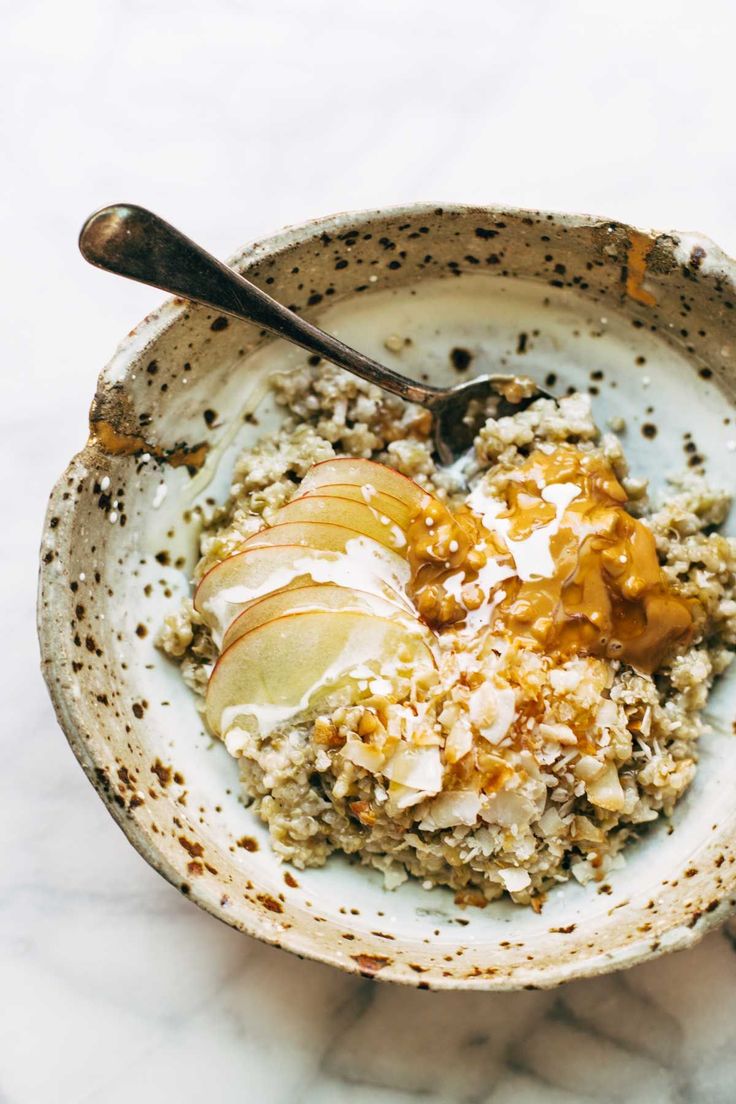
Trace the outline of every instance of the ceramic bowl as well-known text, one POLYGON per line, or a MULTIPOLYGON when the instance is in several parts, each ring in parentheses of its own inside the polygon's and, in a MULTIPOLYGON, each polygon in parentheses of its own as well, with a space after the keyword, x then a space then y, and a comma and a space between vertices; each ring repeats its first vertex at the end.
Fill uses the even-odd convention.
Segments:
MULTIPOLYGON (((86 774, 133 845, 179 891, 223 921, 266 942, 355 973, 427 988, 533 989, 617 968, 694 943, 736 904, 736 761, 734 672, 718 686, 709 705, 712 732, 703 739, 698 777, 670 823, 662 819, 626 852, 626 863, 602 884, 560 886, 539 913, 504 902, 462 910, 445 889, 424 890, 415 880, 387 893, 379 876, 336 855, 323 869, 298 872, 277 863, 256 815, 238 801, 237 763, 209 739, 177 670, 153 646, 158 624, 189 590, 197 535, 190 511, 196 502, 224 500, 237 450, 277 426, 280 416, 266 385, 273 369, 305 364, 306 354, 246 325, 177 300, 167 302, 131 332, 100 376, 90 415, 90 439, 54 487, 42 538, 39 622, 44 672, 61 726, 86 774)), ((620 415, 628 424, 624 442, 633 467, 661 485, 664 475, 704 461, 714 482, 733 486, 736 374, 734 263, 707 239, 690 234, 642 232, 607 219, 518 210, 422 206, 330 216, 242 249, 230 263, 283 301, 389 365, 439 381, 495 369, 531 373, 559 395, 574 387, 590 390, 599 421, 620 415), (393 335, 412 339, 396 354, 383 344, 393 335)))

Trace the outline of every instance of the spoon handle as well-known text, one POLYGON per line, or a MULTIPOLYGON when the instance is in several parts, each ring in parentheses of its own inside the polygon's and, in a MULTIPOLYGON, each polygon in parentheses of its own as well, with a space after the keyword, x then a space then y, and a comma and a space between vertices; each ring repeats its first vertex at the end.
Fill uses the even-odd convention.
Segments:
POLYGON ((428 403, 442 390, 416 383, 355 350, 303 319, 208 253, 154 213, 135 205, 118 204, 100 209, 87 219, 80 233, 79 247, 86 260, 95 266, 202 304, 257 325, 411 402, 428 403))

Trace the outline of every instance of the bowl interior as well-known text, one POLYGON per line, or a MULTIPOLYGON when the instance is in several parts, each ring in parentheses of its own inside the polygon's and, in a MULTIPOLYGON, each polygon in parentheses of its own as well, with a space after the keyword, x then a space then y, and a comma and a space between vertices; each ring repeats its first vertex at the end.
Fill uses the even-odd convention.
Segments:
MULTIPOLYGON (((226 498, 235 457, 242 447, 277 427, 282 416, 267 387, 271 372, 304 366, 307 354, 212 313, 173 302, 141 326, 102 376, 92 413, 93 439, 53 492, 44 543, 40 628, 52 695, 75 752, 135 845, 176 885, 218 916, 263 938, 363 973, 425 985, 507 987, 546 985, 690 942, 730 905, 736 762, 736 677, 722 678, 708 706, 713 730, 703 741, 697 779, 671 822, 660 820, 626 851, 626 862, 600 885, 567 884, 551 892, 541 914, 500 901, 482 910, 458 908, 447 889, 425 890, 413 879, 389 894, 379 875, 336 855, 320 870, 296 871, 279 864, 253 811, 241 804, 236 761, 206 735, 191 693, 152 642, 159 624, 188 592, 198 533, 192 507, 226 498)), ((288 235, 244 253, 237 262, 260 278, 271 271, 276 295, 310 300, 321 326, 405 373, 444 382, 498 369, 531 374, 556 393, 590 389, 598 423, 621 416, 627 425, 622 440, 632 468, 663 490, 667 476, 687 470, 693 442, 713 484, 733 487, 734 427, 725 262, 710 243, 700 246, 712 260, 683 276, 693 245, 667 237, 673 264, 654 265, 636 295, 625 263, 635 244, 634 233, 592 220, 551 220, 535 215, 460 211, 361 217, 288 235), (402 236, 413 264, 405 274, 386 267, 402 236), (502 253, 499 238, 508 242, 506 263, 481 264, 477 246, 502 253), (408 340, 397 354, 383 344, 393 334, 408 340), (455 370, 457 348, 470 354, 468 370, 455 370), (420 258, 442 258, 440 270, 420 258), (349 263, 335 270, 335 255, 349 263)), ((662 239, 647 238, 651 260, 662 239)))

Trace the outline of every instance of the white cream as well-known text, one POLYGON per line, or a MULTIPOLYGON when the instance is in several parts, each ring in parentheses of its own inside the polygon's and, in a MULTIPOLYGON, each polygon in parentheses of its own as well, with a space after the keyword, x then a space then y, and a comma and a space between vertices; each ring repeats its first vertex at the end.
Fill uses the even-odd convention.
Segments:
POLYGON ((407 540, 405 535, 401 528, 388 517, 376 509, 369 505, 370 513, 380 524, 386 528, 393 548, 399 549, 405 548, 407 544, 407 540))
POLYGON ((251 719, 255 722, 255 727, 261 736, 267 735, 280 724, 289 719, 298 712, 298 708, 291 705, 277 705, 261 703, 247 703, 249 704, 228 706, 223 710, 220 723, 220 730, 225 733, 224 741, 229 752, 236 757, 239 753, 238 749, 247 745, 239 739, 243 730, 235 723, 251 719), (238 743, 229 738, 231 730, 238 733, 238 743))
MULTIPOLYGON (((411 612, 415 612, 405 592, 411 575, 407 561, 369 537, 356 536, 340 551, 297 550, 261 580, 227 587, 212 595, 205 612, 217 622, 213 634, 218 645, 233 618, 252 600, 285 587, 300 577, 393 598, 411 612)), ((555 507, 555 518, 520 542, 510 539, 511 520, 500 516, 506 509, 506 503, 488 495, 480 485, 468 497, 468 505, 479 515, 487 529, 502 538, 509 554, 490 557, 474 581, 485 597, 479 609, 468 611, 463 634, 473 635, 490 626, 494 608, 505 596, 498 584, 517 575, 524 581, 554 575, 550 544, 570 503, 582 493, 576 484, 558 483, 541 488, 542 499, 555 507)), ((226 733, 245 717, 255 724, 261 736, 266 736, 278 726, 307 711, 317 690, 324 692, 344 679, 359 676, 358 664, 365 662, 365 653, 350 642, 314 685, 310 686, 298 701, 278 704, 249 702, 224 708, 220 728, 226 733)), ((437 747, 404 747, 386 765, 384 773, 402 792, 394 798, 403 804, 418 801, 417 793, 428 797, 441 791, 442 771, 437 747)), ((485 684, 471 696, 470 716, 484 738, 494 745, 503 740, 515 716, 515 698, 513 690, 485 684)), ((447 578, 444 588, 463 606, 464 574, 460 570, 447 578)), ((385 525, 396 528, 390 520, 372 509, 385 525)), ((368 500, 376 491, 366 486, 363 493, 368 500)), ((243 574, 248 579, 247 559, 243 574)))
MULTIPOLYGON (((225 734, 225 742, 228 747, 227 733, 234 726, 240 727, 245 719, 250 721, 260 737, 268 736, 277 726, 303 714, 314 704, 313 700, 316 693, 325 694, 346 682, 359 683, 361 679, 372 679, 376 672, 368 665, 380 655, 384 629, 391 624, 388 618, 366 617, 364 627, 359 632, 351 631, 336 657, 303 692, 297 700, 277 702, 249 701, 223 707, 219 720, 219 730, 225 734)), ((423 662, 431 664, 429 649, 423 661, 421 649, 414 654, 415 663, 421 668, 423 662)), ((417 621, 416 632, 425 641, 426 635, 417 621)), ((408 623, 404 628, 408 637, 412 634, 412 628, 408 623)), ((421 748, 416 753, 434 750, 421 748)), ((391 665, 383 663, 384 670, 391 665)), ((287 692, 289 687, 287 679, 285 685, 287 692)))
POLYGON ((511 519, 498 516, 507 509, 505 503, 489 496, 481 485, 475 488, 468 499, 468 505, 479 515, 486 529, 501 537, 514 561, 516 572, 522 581, 532 581, 536 579, 553 577, 555 567, 550 548, 552 538, 558 533, 562 519, 567 508, 581 493, 580 487, 572 483, 559 483, 546 486, 540 492, 545 502, 555 506, 555 517, 547 524, 536 529, 525 539, 517 541, 510 538, 511 519))
POLYGON ((462 569, 443 579, 442 585, 447 594, 455 599, 458 604, 464 607, 462 596, 462 589, 465 584, 464 579, 465 574, 462 569))
POLYGON ((506 598, 506 591, 499 589, 492 593, 488 598, 478 609, 469 611, 465 620, 465 628, 464 633, 471 638, 492 625, 493 617, 496 607, 506 598))
POLYGON ((305 712, 309 707, 316 690, 327 691, 335 686, 339 680, 352 677, 358 658, 354 651, 354 646, 350 640, 348 645, 322 674, 318 683, 311 684, 297 701, 281 703, 249 702, 227 706, 223 709, 220 720, 220 731, 226 734, 231 727, 245 718, 252 719, 255 723, 256 730, 261 737, 267 736, 278 726, 305 712))
POLYGON ((395 599, 414 612, 406 593, 410 572, 408 563, 370 538, 358 537, 348 541, 344 552, 322 551, 305 549, 303 555, 296 555, 291 563, 278 568, 256 585, 241 584, 217 590, 205 605, 204 611, 214 623, 212 632, 218 648, 227 629, 237 615, 249 602, 287 586, 297 578, 306 577, 317 583, 330 583, 395 599))
POLYGON ((454 598, 466 612, 464 627, 459 634, 464 638, 470 638, 490 626, 493 613, 496 607, 505 598, 505 592, 496 589, 499 583, 517 574, 510 563, 502 563, 500 559, 490 558, 479 571, 477 577, 470 585, 479 587, 484 596, 484 600, 480 606, 473 610, 468 610, 463 598, 462 591, 466 584, 464 580, 464 571, 460 570, 447 577, 443 582, 443 586, 447 593, 454 598))

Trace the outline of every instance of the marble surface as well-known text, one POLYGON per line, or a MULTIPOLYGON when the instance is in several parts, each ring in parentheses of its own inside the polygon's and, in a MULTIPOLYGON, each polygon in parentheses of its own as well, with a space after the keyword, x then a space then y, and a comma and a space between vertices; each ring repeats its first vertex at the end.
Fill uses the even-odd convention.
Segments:
POLYGON ((575 1104, 617 1100, 650 1104, 729 1104, 736 1075, 736 926, 711 936, 696 949, 614 976, 543 992, 497 995, 405 991, 361 981, 261 946, 199 912, 154 874, 132 850, 89 787, 57 727, 40 678, 33 623, 36 554, 46 494, 71 453, 82 443, 95 376, 118 340, 161 297, 87 269, 76 253, 75 233, 90 209, 122 198, 156 208, 222 254, 285 223, 332 211, 422 198, 510 203, 596 211, 643 224, 701 230, 736 252, 731 71, 735 11, 727 3, 574 3, 408 0, 290 0, 145 3, 141 0, 28 0, 2 6, 0 137, 4 154, 0 199, 3 377, 0 442, 5 522, 0 531, 4 625, 0 896, 0 1098, 3 1104, 199 1100, 326 1104, 398 1104, 405 1101, 575 1104))

